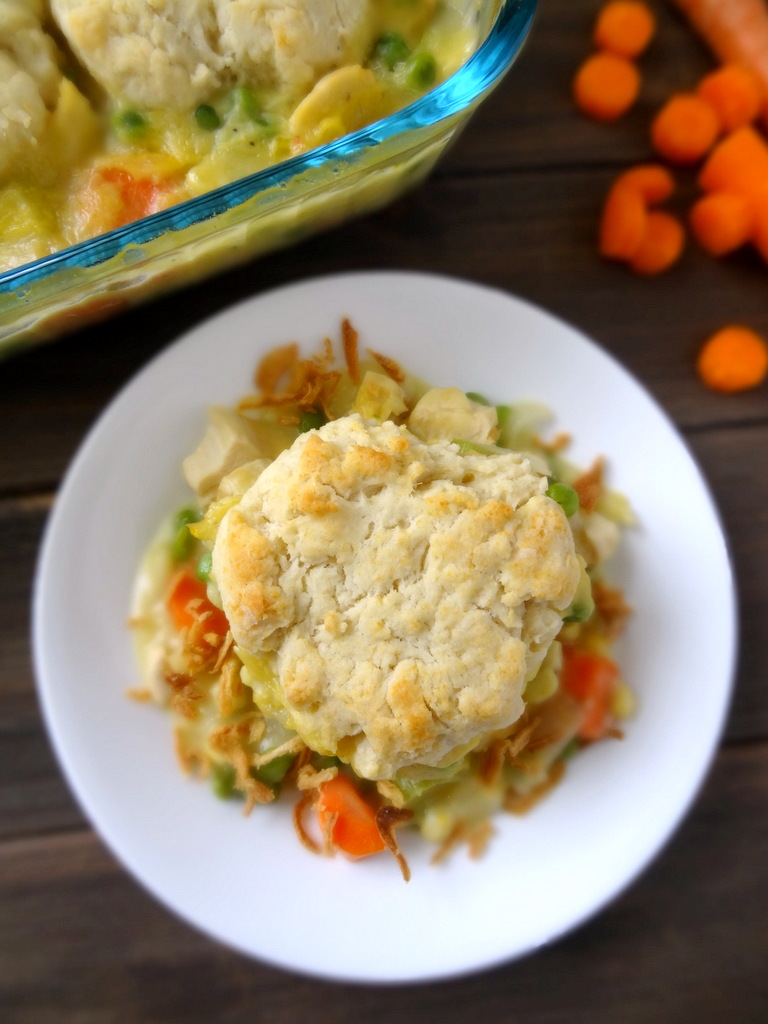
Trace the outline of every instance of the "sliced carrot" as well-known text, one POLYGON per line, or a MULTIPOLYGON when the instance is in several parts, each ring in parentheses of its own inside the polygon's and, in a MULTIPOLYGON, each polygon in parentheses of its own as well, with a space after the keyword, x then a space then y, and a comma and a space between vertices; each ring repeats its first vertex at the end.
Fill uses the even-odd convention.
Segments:
POLYGON ((714 108, 701 97, 693 93, 678 93, 670 98, 658 112, 651 125, 651 140, 656 151, 667 160, 676 164, 688 164, 697 162, 708 153, 716 141, 721 130, 720 118, 714 108))
POLYGON ((768 144, 754 127, 747 125, 729 134, 714 147, 701 169, 698 180, 703 190, 710 192, 737 192, 749 197, 758 197, 766 192, 768 185, 768 144))
POLYGON ((650 276, 658 274, 670 268, 681 257, 685 243, 685 231, 681 223, 674 215, 662 210, 651 210, 648 214, 646 231, 639 247, 629 262, 630 266, 636 273, 650 276))
POLYGON ((599 250, 602 256, 610 259, 631 260, 639 248, 646 233, 648 217, 648 211, 640 193, 634 189, 618 183, 611 188, 604 204, 599 228, 599 250))
POLYGON ((606 657, 563 645, 563 666, 561 672, 561 684, 564 690, 583 705, 584 715, 579 732, 580 737, 587 740, 596 740, 604 736, 610 724, 611 716, 611 699, 619 679, 619 671, 617 665, 606 657))
POLYGON ((647 48, 655 32, 656 26, 655 16, 647 4, 639 0, 609 0, 599 13, 594 30, 594 41, 599 48, 626 58, 636 58, 647 48))
POLYGON ((207 596, 206 584, 200 580, 190 571, 184 570, 178 574, 172 582, 170 591, 167 598, 167 605, 173 624, 177 630, 188 629, 205 614, 206 631, 225 637, 229 627, 227 619, 223 612, 210 602, 207 596))
POLYGON ((651 204, 662 202, 671 196, 675 187, 675 182, 672 174, 667 168, 660 164, 641 164, 630 168, 622 173, 616 180, 615 185, 624 185, 637 191, 646 203, 651 204))
POLYGON ((728 63, 707 75, 700 81, 697 90, 698 94, 716 110, 724 130, 729 132, 757 120, 763 105, 763 93, 759 78, 748 68, 728 63))
POLYGON ((583 112, 597 120, 614 121, 629 110, 636 100, 640 89, 640 72, 630 60, 608 52, 600 52, 589 57, 578 69, 573 82, 573 92, 576 103, 583 112))
POLYGON ((728 325, 709 338, 700 351, 696 365, 701 380, 712 389, 725 392, 735 392, 756 387, 765 379, 768 372, 768 346, 761 336, 749 328, 737 325, 728 325))
POLYGON ((352 781, 345 775, 340 773, 318 787, 317 809, 321 828, 329 829, 334 845, 352 856, 363 857, 385 850, 385 844, 377 827, 375 811, 364 799, 352 781))
POLYGON ((700 245, 715 256, 725 255, 741 247, 751 239, 755 220, 752 204, 748 198, 738 193, 716 192, 702 197, 691 208, 689 218, 692 231, 700 245))

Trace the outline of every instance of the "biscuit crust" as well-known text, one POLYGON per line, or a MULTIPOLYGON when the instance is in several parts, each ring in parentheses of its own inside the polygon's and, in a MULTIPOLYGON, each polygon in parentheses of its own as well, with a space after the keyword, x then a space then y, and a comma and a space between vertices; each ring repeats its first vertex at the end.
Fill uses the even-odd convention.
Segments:
POLYGON ((250 654, 269 661, 275 674, 270 699, 277 697, 285 721, 317 752, 338 755, 363 777, 384 780, 409 767, 445 765, 491 731, 508 727, 522 714, 525 682, 533 677, 562 624, 562 614, 572 600, 580 574, 570 527, 561 507, 545 495, 547 481, 521 456, 510 452, 497 455, 461 454, 451 442, 425 443, 391 422, 380 424, 352 414, 303 435, 268 467, 223 520, 213 549, 213 570, 236 643, 250 654))

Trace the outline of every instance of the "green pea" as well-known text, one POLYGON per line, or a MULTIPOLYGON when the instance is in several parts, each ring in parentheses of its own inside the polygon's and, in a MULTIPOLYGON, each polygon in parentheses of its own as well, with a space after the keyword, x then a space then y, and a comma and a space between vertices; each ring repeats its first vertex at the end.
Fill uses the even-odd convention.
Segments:
POLYGON ((579 499, 577 493, 570 485, 555 481, 549 485, 546 492, 547 496, 551 498, 561 505, 566 516, 570 517, 575 514, 579 507, 579 499))
POLYGON ((130 138, 140 138, 146 134, 149 127, 149 123, 146 117, 137 111, 132 109, 125 109, 119 111, 114 114, 112 121, 114 129, 119 133, 130 138))
POLYGON ((254 92, 245 86, 241 86, 234 89, 230 95, 230 100, 233 111, 250 120, 258 122, 263 118, 263 112, 260 104, 254 92))
POLYGON ((389 31, 383 33, 377 40, 374 47, 374 57, 378 58, 391 72, 397 65, 406 61, 410 55, 411 51, 402 35, 396 32, 389 31))
POLYGON ((416 53, 408 60, 406 80, 411 87, 418 89, 423 89, 432 85, 436 79, 437 71, 437 65, 434 57, 427 53, 416 53))
POLYGON ((170 552, 172 557, 175 561, 182 562, 188 558, 191 552, 194 540, 188 529, 189 524, 197 522, 200 517, 198 512, 192 508, 182 508, 174 518, 170 552))
POLYGON ((280 755, 258 768, 251 770, 251 775, 256 779, 273 788, 280 784, 293 763, 294 755, 288 754, 280 755))
POLYGON ((199 127, 208 131, 212 131, 220 127, 221 121, 218 114, 214 108, 207 104, 200 104, 195 111, 195 119, 199 127))
POLYGON ((560 753, 559 758, 563 761, 567 761, 581 750, 582 745, 578 738, 573 738, 566 744, 560 753))
POLYGON ((235 785, 236 779, 236 772, 234 766, 228 763, 218 763, 212 765, 210 776, 211 787, 215 795, 221 799, 230 799, 242 795, 235 785))
POLYGON ((205 550, 198 559, 195 571, 197 578, 206 583, 210 581, 210 575, 212 567, 212 552, 209 550, 205 550))
POLYGON ((328 422, 327 417, 320 411, 313 410, 303 412, 300 418, 298 429, 301 434, 314 429, 318 429, 328 422))
POLYGON ((497 419, 497 424, 500 430, 504 430, 510 422, 512 415, 512 407, 509 405, 502 405, 496 405, 497 419))

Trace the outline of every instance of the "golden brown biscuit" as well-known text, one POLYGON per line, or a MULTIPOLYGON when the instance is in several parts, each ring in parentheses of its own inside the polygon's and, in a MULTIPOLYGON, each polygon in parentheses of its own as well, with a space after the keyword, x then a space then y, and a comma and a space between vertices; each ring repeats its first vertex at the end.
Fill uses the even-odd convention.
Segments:
POLYGON ((254 690, 316 751, 340 756, 365 778, 387 779, 406 766, 445 764, 488 732, 511 725, 523 711, 522 689, 538 668, 562 623, 562 612, 572 600, 580 572, 569 524, 559 505, 544 494, 547 483, 520 454, 463 454, 450 442, 425 443, 391 422, 380 424, 352 414, 302 436, 267 468, 222 522, 213 552, 213 569, 237 645, 264 663, 265 654, 274 674, 254 690))

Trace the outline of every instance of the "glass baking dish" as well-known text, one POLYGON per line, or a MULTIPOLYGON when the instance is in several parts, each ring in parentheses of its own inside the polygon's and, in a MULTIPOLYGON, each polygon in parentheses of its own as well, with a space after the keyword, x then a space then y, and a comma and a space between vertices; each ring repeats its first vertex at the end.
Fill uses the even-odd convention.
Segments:
POLYGON ((135 222, 0 275, 0 355, 14 348, 55 337, 94 320, 102 319, 147 298, 190 283, 278 247, 286 247, 307 236, 383 206, 424 179, 476 109, 514 63, 528 35, 538 0, 480 0, 478 8, 479 46, 469 60, 441 85, 401 110, 354 133, 135 222))

